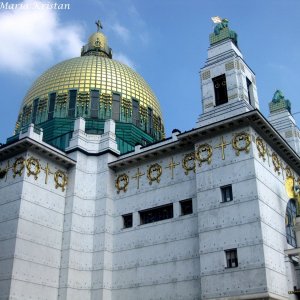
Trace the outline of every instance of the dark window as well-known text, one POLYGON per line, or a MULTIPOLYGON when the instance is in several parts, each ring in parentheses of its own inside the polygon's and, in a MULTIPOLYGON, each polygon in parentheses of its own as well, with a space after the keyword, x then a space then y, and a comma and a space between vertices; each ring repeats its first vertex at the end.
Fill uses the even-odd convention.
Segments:
POLYGON ((226 267, 229 268, 233 268, 238 267, 238 260, 237 253, 237 249, 232 249, 228 250, 225 250, 226 260, 226 267))
POLYGON ((76 99, 77 94, 77 90, 70 90, 69 93, 69 104, 68 117, 73 117, 74 119, 75 115, 76 99))
POLYGON ((252 82, 246 77, 247 86, 248 96, 249 103, 252 104, 251 101, 252 103, 252 92, 253 94, 252 86, 252 82))
POLYGON ((181 210, 181 214, 184 215, 192 214, 193 212, 192 199, 188 199, 186 200, 180 201, 181 210))
POLYGON ((32 119, 32 123, 35 123, 36 122, 36 118, 38 105, 39 100, 38 98, 34 100, 33 103, 33 108, 32 119))
POLYGON ((148 133, 152 134, 153 128, 153 111, 152 109, 148 107, 148 133))
POLYGON ((49 96, 49 103, 48 118, 49 120, 53 119, 55 106, 56 97, 56 93, 51 93, 49 96))
POLYGON ((91 90, 91 109, 90 114, 91 118, 98 118, 99 104, 99 91, 97 90, 91 90))
POLYGON ((173 218, 173 204, 170 204, 162 206, 138 212, 140 213, 140 216, 141 224, 145 224, 163 220, 173 218))
POLYGON ((212 79, 213 80, 215 95, 215 104, 216 106, 221 105, 228 102, 227 87, 226 82, 226 78, 224 73, 223 75, 221 75, 212 79))
POLYGON ((160 131, 161 129, 161 119, 162 118, 158 117, 158 127, 160 131))
POLYGON ((294 247, 296 247, 296 237, 294 229, 295 224, 295 220, 297 212, 296 206, 296 202, 294 199, 290 199, 288 202, 286 210, 285 222, 286 226, 286 231, 287 243, 294 247))
POLYGON ((22 118, 22 125, 23 127, 26 123, 25 117, 26 113, 26 106, 23 107, 22 118))
POLYGON ((113 93, 112 100, 112 119, 116 121, 120 120, 120 100, 121 96, 118 94, 113 93))
POLYGON ((233 200, 232 187, 231 185, 227 185, 229 186, 225 186, 221 187, 222 201, 223 202, 228 202, 233 200))
POLYGON ((139 127, 140 125, 140 116, 139 107, 139 103, 138 101, 133 99, 132 102, 132 120, 133 124, 139 127))
POLYGON ((123 218, 123 222, 124 228, 128 228, 132 227, 133 222, 132 213, 128 214, 122 216, 123 218))

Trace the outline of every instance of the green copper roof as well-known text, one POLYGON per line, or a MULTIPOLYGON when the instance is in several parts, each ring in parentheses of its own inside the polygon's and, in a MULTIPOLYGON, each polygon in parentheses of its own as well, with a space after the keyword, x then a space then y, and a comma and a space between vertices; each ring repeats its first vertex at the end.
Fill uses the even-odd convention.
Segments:
POLYGON ((287 98, 286 100, 283 94, 280 90, 276 90, 276 92, 275 92, 271 102, 269 104, 270 113, 276 112, 282 110, 288 110, 291 114, 291 103, 287 98))
POLYGON ((214 32, 210 34, 209 38, 210 42, 210 45, 213 45, 223 40, 228 39, 228 38, 232 40, 235 45, 238 46, 237 37, 237 33, 232 30, 229 29, 228 24, 229 23, 227 19, 222 19, 222 21, 221 22, 216 24, 214 28, 214 32))

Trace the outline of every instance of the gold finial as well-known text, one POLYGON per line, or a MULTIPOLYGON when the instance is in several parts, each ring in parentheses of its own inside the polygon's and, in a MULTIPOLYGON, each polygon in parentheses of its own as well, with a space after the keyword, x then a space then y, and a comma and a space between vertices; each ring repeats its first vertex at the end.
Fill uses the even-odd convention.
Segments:
POLYGON ((98 32, 101 30, 99 29, 103 29, 103 27, 100 20, 98 19, 95 23, 97 27, 97 32, 98 32))

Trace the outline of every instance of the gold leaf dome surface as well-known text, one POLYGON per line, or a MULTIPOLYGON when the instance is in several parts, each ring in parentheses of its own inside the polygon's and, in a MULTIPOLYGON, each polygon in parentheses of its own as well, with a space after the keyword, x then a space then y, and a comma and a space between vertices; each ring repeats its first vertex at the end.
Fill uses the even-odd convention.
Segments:
POLYGON ((158 101, 155 95, 149 86, 141 76, 124 64, 106 57, 92 55, 79 57, 67 60, 52 67, 40 76, 33 84, 27 93, 23 101, 20 112, 26 106, 31 106, 35 98, 43 99, 47 98, 50 93, 55 92, 58 94, 67 93, 71 89, 77 89, 78 92, 85 92, 90 93, 90 89, 99 89, 101 94, 111 94, 116 92, 121 94, 122 100, 127 99, 131 101, 132 98, 139 100, 141 107, 149 107, 153 109, 153 114, 162 119, 161 109, 158 101))
POLYGON ((92 47, 102 46, 103 47, 107 47, 108 45, 106 36, 101 32, 96 32, 90 36, 88 42, 88 44, 92 47))

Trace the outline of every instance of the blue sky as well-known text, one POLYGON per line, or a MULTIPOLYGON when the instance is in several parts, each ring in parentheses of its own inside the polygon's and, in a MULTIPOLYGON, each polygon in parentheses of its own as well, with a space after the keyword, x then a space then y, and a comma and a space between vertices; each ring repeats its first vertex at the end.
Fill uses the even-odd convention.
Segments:
MULTIPOLYGON (((48 68, 61 61, 79 55, 81 45, 87 42, 88 36, 96 30, 95 20, 100 18, 109 42, 116 58, 128 64, 144 77, 159 99, 163 114, 167 137, 175 127, 183 131, 193 128, 201 111, 201 98, 199 72, 207 57, 208 37, 214 27, 210 18, 217 15, 229 19, 229 26, 238 33, 239 45, 246 62, 256 74, 260 107, 263 114, 268 117, 268 104, 276 89, 281 89, 286 97, 292 101, 292 112, 300 112, 299 74, 300 70, 300 0, 254 0, 250 1, 232 0, 150 0, 63 0, 56 3, 70 3, 70 10, 0 10, 0 85, 1 95, 0 142, 4 142, 13 132, 19 109, 26 92, 37 77, 48 68)), ((295 118, 300 124, 300 114, 296 114, 295 118)), ((20 1, 9 1, 9 3, 20 3, 20 1)), ((37 0, 44 3, 49 1, 37 0)))

